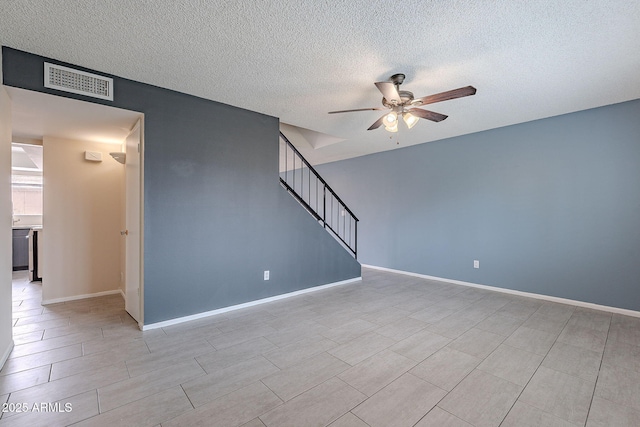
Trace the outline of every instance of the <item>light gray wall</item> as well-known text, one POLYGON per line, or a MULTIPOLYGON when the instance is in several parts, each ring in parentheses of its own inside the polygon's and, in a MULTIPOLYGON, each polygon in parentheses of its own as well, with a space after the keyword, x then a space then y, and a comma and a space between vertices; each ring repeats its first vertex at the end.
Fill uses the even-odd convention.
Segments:
MULTIPOLYGON (((3 52, 3 76, 7 85, 108 105, 144 113, 144 324, 154 323, 360 276, 360 266, 279 184, 278 168, 279 124, 276 118, 114 76, 115 100, 111 102, 62 93, 43 87, 43 62, 46 58, 4 47, 3 52), (270 281, 263 281, 263 270, 270 270, 270 281)), ((53 60, 46 61, 78 69, 83 68, 53 60)))
MULTIPOLYGON (((317 167, 330 185, 339 188, 361 218, 359 233, 359 258, 362 263, 441 277, 635 310, 640 309, 640 100, 628 102, 434 142, 324 165, 317 167), (473 259, 480 260, 480 269, 473 269, 473 259)), ((413 130, 420 131, 436 124, 422 123, 413 130)))

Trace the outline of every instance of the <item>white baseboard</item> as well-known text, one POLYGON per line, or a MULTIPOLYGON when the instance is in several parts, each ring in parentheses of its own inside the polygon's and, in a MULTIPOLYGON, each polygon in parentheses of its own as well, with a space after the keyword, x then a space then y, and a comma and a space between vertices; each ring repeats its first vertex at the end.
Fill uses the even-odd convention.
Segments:
POLYGON ((405 271, 370 265, 362 264, 362 267, 406 275, 426 279, 440 281, 470 287, 477 288, 504 293, 538 299, 598 310, 635 317, 640 317, 640 311, 636 311, 575 300, 515 290, 473 283, 427 275, 405 271))
POLYGON ((249 302, 196 314, 145 325, 143 325, 142 330, 145 331, 164 327, 216 315, 231 311, 258 305, 295 296, 307 293, 315 292, 321 290, 333 287, 361 281, 361 277, 355 278, 304 289, 288 293, 249 302))
POLYGON ((11 340, 8 347, 5 350, 0 359, 0 369, 2 369, 4 365, 12 351, 14 347, 14 342, 15 341, 11 340))
POLYGON ((79 295, 67 297, 51 299, 47 300, 43 300, 41 304, 44 305, 71 301, 104 296, 118 294, 123 294, 122 290, 118 289, 118 290, 105 291, 96 293, 79 295))

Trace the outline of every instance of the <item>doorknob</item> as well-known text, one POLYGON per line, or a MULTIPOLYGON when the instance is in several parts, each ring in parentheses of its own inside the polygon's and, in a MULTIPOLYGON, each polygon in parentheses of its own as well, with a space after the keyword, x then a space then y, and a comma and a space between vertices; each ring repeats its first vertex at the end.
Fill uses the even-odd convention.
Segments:
POLYGON ((120 232, 121 236, 125 236, 129 234, 128 230, 121 230, 120 232))

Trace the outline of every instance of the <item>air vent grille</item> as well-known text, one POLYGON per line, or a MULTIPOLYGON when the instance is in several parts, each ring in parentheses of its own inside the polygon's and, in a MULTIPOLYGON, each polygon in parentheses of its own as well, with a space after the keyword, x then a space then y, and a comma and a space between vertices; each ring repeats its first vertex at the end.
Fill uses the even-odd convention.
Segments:
POLYGON ((113 101, 113 79, 61 66, 44 62, 44 85, 45 87, 72 93, 113 101))

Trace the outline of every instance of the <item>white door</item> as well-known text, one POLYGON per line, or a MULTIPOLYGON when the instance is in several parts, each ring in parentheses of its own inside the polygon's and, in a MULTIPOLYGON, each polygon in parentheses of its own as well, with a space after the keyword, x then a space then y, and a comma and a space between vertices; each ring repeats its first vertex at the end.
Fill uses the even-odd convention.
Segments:
POLYGON ((125 180, 126 186, 126 210, 125 217, 126 227, 125 284, 126 293, 125 309, 140 325, 142 320, 142 309, 141 302, 142 298, 141 279, 141 172, 140 152, 142 139, 141 134, 141 121, 139 120, 126 140, 125 180))

